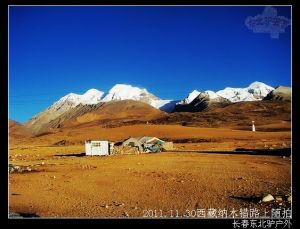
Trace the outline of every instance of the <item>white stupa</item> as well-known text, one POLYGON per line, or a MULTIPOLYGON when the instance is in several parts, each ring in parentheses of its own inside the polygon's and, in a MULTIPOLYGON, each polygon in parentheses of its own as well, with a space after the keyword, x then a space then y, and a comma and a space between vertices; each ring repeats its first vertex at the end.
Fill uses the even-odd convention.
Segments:
POLYGON ((252 131, 255 132, 256 130, 255 129, 255 125, 253 120, 252 123, 252 131))

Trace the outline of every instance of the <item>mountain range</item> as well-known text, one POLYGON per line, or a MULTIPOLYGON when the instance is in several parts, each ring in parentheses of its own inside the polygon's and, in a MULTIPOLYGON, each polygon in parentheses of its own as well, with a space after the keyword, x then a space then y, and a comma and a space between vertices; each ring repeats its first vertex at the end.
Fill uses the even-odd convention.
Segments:
POLYGON ((224 107, 231 103, 250 101, 259 101, 265 98, 268 94, 274 90, 274 88, 263 83, 259 82, 254 82, 245 88, 235 88, 227 87, 224 89, 216 92, 209 90, 202 92, 196 91, 198 90, 193 90, 187 97, 176 104, 172 112, 195 112, 206 111, 209 109, 216 107, 224 107))
POLYGON ((283 96, 281 95, 290 93, 290 88, 279 89, 279 96, 274 88, 263 83, 259 82, 254 82, 247 87, 243 88, 236 88, 226 87, 225 89, 215 92, 210 90, 202 92, 195 89, 182 100, 167 100, 161 99, 151 93, 146 89, 124 84, 117 84, 110 89, 108 93, 95 89, 91 89, 81 95, 80 94, 70 93, 64 96, 43 111, 31 118, 25 125, 29 129, 35 134, 41 133, 50 129, 65 126, 89 122, 96 122, 109 125, 110 120, 122 120, 122 122, 144 121, 161 118, 168 112, 196 112, 207 111, 214 108, 221 108, 233 103, 256 101, 278 99, 279 97, 285 99, 291 96, 283 96))
POLYGON ((117 100, 131 100, 140 101, 148 104, 158 109, 169 112, 178 104, 188 104, 194 100, 199 94, 203 95, 203 93, 207 95, 209 99, 214 99, 223 98, 227 99, 232 102, 249 101, 254 101, 263 99, 266 95, 274 89, 274 88, 263 83, 259 82, 255 82, 244 88, 236 88, 226 87, 225 89, 215 92, 210 90, 202 92, 194 90, 184 99, 180 101, 174 100, 167 100, 161 99, 144 89, 125 84, 117 84, 110 89, 108 93, 105 93, 96 89, 90 89, 82 95, 78 94, 72 93, 67 94, 47 108, 46 110, 56 110, 58 115, 59 115, 69 109, 75 107, 80 104, 83 105, 90 105, 97 104, 101 102, 107 102, 117 100))

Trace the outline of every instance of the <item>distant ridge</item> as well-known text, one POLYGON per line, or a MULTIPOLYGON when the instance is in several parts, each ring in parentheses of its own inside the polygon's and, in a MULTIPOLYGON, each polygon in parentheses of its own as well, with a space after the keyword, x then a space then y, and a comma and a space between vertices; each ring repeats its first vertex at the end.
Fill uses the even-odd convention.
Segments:
POLYGON ((276 89, 272 91, 263 99, 266 100, 278 100, 287 101, 291 101, 291 89, 292 88, 283 86, 279 86, 275 88, 276 89))
MULTIPOLYGON (((116 84, 107 93, 94 89, 90 89, 83 94, 70 93, 64 96, 43 111, 31 118, 25 125, 36 134, 49 128, 57 128, 61 127, 63 123, 76 119, 76 123, 79 119, 94 121, 99 120, 104 111, 102 108, 109 107, 104 104, 116 101, 135 101, 140 103, 147 104, 147 106, 137 105, 126 107, 126 112, 134 118, 136 114, 139 120, 143 118, 138 115, 144 114, 144 119, 147 120, 147 115, 141 110, 136 111, 136 107, 143 107, 142 109, 148 110, 152 114, 159 110, 169 112, 197 112, 206 111, 214 107, 224 107, 232 102, 255 101, 261 100, 275 89, 263 83, 256 81, 245 88, 232 88, 228 87, 222 90, 216 92, 209 90, 202 92, 194 90, 184 99, 180 101, 161 99, 148 91, 147 89, 141 88, 126 84, 116 84), (84 116, 85 118, 81 118, 78 116, 84 116)), ((119 106, 124 107, 124 103, 113 103, 108 106, 119 106)), ((112 118, 117 117, 115 113, 110 114, 112 118)), ((120 111, 111 108, 111 110, 120 111)), ((126 114, 123 118, 127 118, 126 114)))

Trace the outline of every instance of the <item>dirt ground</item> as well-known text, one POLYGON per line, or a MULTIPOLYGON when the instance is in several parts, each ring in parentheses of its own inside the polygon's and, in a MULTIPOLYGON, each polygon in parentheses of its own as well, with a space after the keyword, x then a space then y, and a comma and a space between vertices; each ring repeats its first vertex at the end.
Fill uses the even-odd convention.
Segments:
POLYGON ((259 199, 266 193, 283 196, 291 193, 291 157, 240 155, 178 152, 165 152, 152 154, 101 156, 88 157, 83 155, 84 148, 81 144, 72 146, 18 146, 10 149, 10 164, 30 166, 33 171, 24 173, 10 173, 9 178, 9 206, 10 212, 32 213, 42 217, 170 217, 203 217, 201 209, 205 209, 207 218, 209 209, 216 209, 217 213, 222 209, 226 209, 229 218, 233 208, 238 210, 235 217, 239 217, 239 210, 244 208, 251 209, 255 208, 259 210, 260 215, 264 215, 266 209, 274 208, 287 208, 291 206, 285 200, 281 203, 257 203, 259 199))
POLYGON ((211 212, 223 209, 227 210, 227 217, 233 217, 230 213, 233 209, 237 210, 235 217, 239 217, 239 210, 244 208, 260 210, 260 215, 265 215, 264 211, 273 208, 284 209, 290 207, 285 195, 291 194, 291 158, 278 156, 237 155, 227 154, 186 152, 190 150, 234 150, 238 148, 255 149, 279 149, 291 147, 291 131, 257 132, 219 128, 184 127, 179 125, 141 125, 125 126, 114 128, 105 128, 84 125, 73 129, 62 129, 57 132, 43 135, 33 138, 10 138, 9 155, 9 163, 13 165, 30 167, 31 171, 22 173, 14 172, 9 174, 9 208, 10 212, 33 214, 43 217, 170 217, 184 216, 189 217, 215 217, 211 212), (99 157, 84 156, 84 139, 107 139, 111 141, 119 141, 130 136, 156 136, 166 140, 174 141, 175 149, 182 152, 166 152, 150 154, 128 155, 119 155, 99 157), (268 193, 281 196, 283 201, 272 201, 268 203, 259 203, 263 195, 268 193), (65 145, 58 146, 54 143, 64 140, 65 145))
MULTIPOLYGON (((17 145, 31 146, 46 145, 54 145, 58 142, 65 141, 66 145, 81 144, 83 145, 86 139, 104 139, 115 142, 124 140, 130 137, 153 136, 173 141, 179 140, 190 140, 194 139, 200 143, 212 143, 211 145, 207 146, 200 144, 201 149, 202 148, 208 147, 208 150, 212 146, 224 149, 231 149, 239 147, 258 148, 266 148, 270 147, 275 148, 280 148, 290 146, 291 132, 286 130, 271 132, 270 131, 266 132, 260 131, 258 127, 256 132, 244 130, 239 130, 227 128, 214 128, 192 127, 177 125, 149 125, 143 124, 127 126, 123 126, 114 128, 104 128, 91 123, 91 126, 87 125, 72 127, 74 128, 59 129, 55 132, 51 133, 51 132, 35 137, 27 138, 10 138, 10 148, 13 148, 17 145)), ((186 141, 185 143, 190 143, 186 141)))

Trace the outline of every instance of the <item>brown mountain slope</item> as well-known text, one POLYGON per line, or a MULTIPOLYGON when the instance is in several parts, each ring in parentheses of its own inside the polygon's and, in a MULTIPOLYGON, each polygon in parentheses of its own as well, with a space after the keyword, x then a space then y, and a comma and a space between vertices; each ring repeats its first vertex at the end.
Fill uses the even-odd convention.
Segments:
POLYGON ((290 87, 280 86, 278 86, 275 90, 271 91, 264 99, 265 100, 276 100, 291 101, 291 93, 292 95, 291 89, 290 87))
POLYGON ((253 136, 251 130, 252 121, 254 119, 257 131, 254 136, 258 137, 261 133, 262 135, 256 140, 272 138, 276 135, 285 132, 286 136, 280 137, 281 142, 289 139, 291 127, 291 111, 290 102, 284 101, 267 101, 243 102, 231 104, 223 108, 218 108, 205 112, 198 112, 194 113, 182 112, 166 114, 159 111, 142 103, 114 101, 116 102, 99 105, 91 112, 81 115, 75 116, 61 123, 60 127, 44 133, 30 139, 30 144, 55 144, 59 142, 66 144, 83 144, 85 139, 106 139, 112 141, 118 141, 133 136, 155 136, 167 139, 184 138, 182 139, 195 138, 208 138, 209 141, 212 136, 219 141, 224 142, 234 133, 234 144, 240 141, 244 134, 250 132, 243 141, 249 140, 251 143, 253 136), (147 126, 145 119, 149 118, 149 123, 147 126), (221 131, 223 135, 215 136, 221 131), (221 129, 226 129, 224 134, 221 129), (150 119, 150 118, 159 117, 151 120, 150 119))
POLYGON ((214 98, 216 99, 211 99, 208 94, 204 93, 200 93, 193 101, 187 104, 177 104, 172 112, 199 112, 212 110, 212 109, 220 107, 221 108, 231 104, 231 103, 229 100, 222 97, 214 98))
MULTIPOLYGON (((77 130, 86 130, 89 136, 92 130, 96 130, 95 134, 104 129, 106 133, 110 127, 133 126, 136 124, 146 124, 147 120, 151 124, 155 124, 159 125, 164 124, 177 124, 187 126, 224 128, 246 130, 251 130, 252 121, 254 119, 257 131, 291 131, 291 103, 287 101, 262 101, 234 103, 222 108, 218 107, 205 112, 199 112, 193 113, 185 112, 165 113, 158 110, 145 103, 129 100, 115 101, 87 106, 79 106, 62 115, 45 126, 44 133, 37 134, 47 138, 47 133, 58 133, 59 135, 50 135, 54 137, 53 141, 56 141, 54 136, 60 136, 60 133, 67 137, 71 133, 77 130)), ((130 133, 123 133, 127 136, 130 133)))
POLYGON ((99 125, 103 126, 112 125, 120 125, 125 122, 139 121, 144 122, 155 119, 164 117, 165 113, 143 102, 130 100, 123 100, 121 101, 113 101, 105 103, 101 103, 94 105, 79 105, 71 109, 48 122, 42 122, 38 124, 31 126, 35 134, 38 135, 51 130, 63 127, 71 127, 81 125, 99 125))
POLYGON ((13 120, 10 119, 8 120, 9 124, 9 142, 12 143, 19 142, 27 139, 31 137, 32 135, 30 130, 25 126, 20 123, 17 122, 13 120))
POLYGON ((205 112, 190 113, 188 112, 177 112, 168 114, 164 117, 158 119, 152 122, 158 124, 180 124, 189 126, 212 127, 222 127, 247 130, 251 129, 251 122, 254 121, 257 127, 261 126, 261 131, 291 130, 291 103, 288 101, 255 101, 253 102, 245 102, 233 103, 221 108, 217 107, 205 112))
MULTIPOLYGON (((95 109, 92 110, 83 114, 78 114, 68 117, 68 120, 60 125, 64 127, 69 127, 75 125, 83 125, 89 123, 95 123, 102 126, 118 126, 124 124, 122 123, 141 121, 142 123, 152 120, 163 117, 167 114, 143 102, 131 100, 123 100, 121 101, 113 101, 96 105, 95 109)), ((68 116, 74 112, 72 111, 69 112, 63 116, 68 116)))

